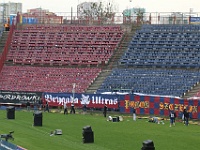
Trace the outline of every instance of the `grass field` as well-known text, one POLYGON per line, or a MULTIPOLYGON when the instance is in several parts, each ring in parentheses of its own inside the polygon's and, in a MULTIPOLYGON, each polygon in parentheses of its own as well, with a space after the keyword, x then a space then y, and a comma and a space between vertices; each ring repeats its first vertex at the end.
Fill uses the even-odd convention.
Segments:
POLYGON ((169 127, 169 121, 166 120, 164 125, 160 124, 151 123, 147 122, 147 119, 138 119, 135 123, 131 117, 124 117, 124 121, 120 122, 107 122, 103 115, 77 114, 73 115, 73 114, 64 115, 60 113, 43 113, 43 126, 32 126, 34 117, 32 112, 19 111, 15 111, 15 119, 6 119, 6 110, 0 110, 0 134, 8 133, 8 132, 13 130, 14 132, 13 136, 15 139, 14 141, 10 140, 13 143, 21 146, 30 150, 140 150, 142 147, 142 142, 149 139, 153 140, 154 144, 156 150, 200 150, 200 144, 199 140, 200 136, 200 126, 196 125, 189 125, 188 127, 179 122, 177 122, 175 127, 169 127), (82 128, 87 125, 91 125, 92 129, 94 132, 94 143, 86 144, 82 143, 82 128), (62 129, 63 135, 58 135, 50 136, 50 132, 56 129, 62 129))

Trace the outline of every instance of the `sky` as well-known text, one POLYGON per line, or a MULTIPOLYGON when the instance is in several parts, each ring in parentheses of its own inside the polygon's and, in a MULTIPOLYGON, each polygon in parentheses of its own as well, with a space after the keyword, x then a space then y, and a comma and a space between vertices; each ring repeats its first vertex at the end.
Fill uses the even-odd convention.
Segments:
POLYGON ((41 7, 43 9, 47 9, 51 12, 71 12, 71 8, 73 8, 74 13, 75 12, 77 7, 77 4, 82 3, 80 2, 102 1, 106 3, 110 2, 116 4, 117 8, 118 8, 117 12, 121 12, 125 9, 134 7, 141 8, 145 8, 147 13, 148 12, 190 12, 191 9, 194 12, 200 12, 200 0, 0 0, 2 4, 3 3, 12 2, 17 2, 22 3, 23 8, 22 12, 27 12, 27 9, 37 8, 41 7))

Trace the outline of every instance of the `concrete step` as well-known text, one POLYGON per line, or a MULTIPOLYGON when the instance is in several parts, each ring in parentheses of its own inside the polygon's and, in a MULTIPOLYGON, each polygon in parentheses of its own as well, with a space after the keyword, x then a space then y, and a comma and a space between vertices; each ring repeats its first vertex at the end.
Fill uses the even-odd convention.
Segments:
POLYGON ((119 65, 119 63, 118 62, 121 57, 126 50, 127 50, 129 43, 131 40, 135 32, 136 30, 137 32, 137 28, 131 28, 131 26, 124 26, 125 29, 126 27, 125 31, 127 31, 122 39, 122 40, 118 46, 118 47, 115 51, 113 55, 110 59, 108 64, 109 65, 104 68, 107 69, 109 68, 111 70, 102 70, 102 72, 96 79, 93 83, 94 84, 90 85, 86 92, 87 93, 95 93, 99 88, 104 81, 111 72, 111 71, 114 67, 118 67, 119 65))
POLYGON ((197 84, 191 87, 192 88, 188 90, 182 97, 183 98, 189 98, 195 96, 200 90, 200 83, 197 83, 197 84))
POLYGON ((92 85, 90 85, 86 92, 87 93, 95 93, 96 91, 101 85, 105 79, 111 72, 111 70, 103 70, 100 74, 95 80, 92 85))

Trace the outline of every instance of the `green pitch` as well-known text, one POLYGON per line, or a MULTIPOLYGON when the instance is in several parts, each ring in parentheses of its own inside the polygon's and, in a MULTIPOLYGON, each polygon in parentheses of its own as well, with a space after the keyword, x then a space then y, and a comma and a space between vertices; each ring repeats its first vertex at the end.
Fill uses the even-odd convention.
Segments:
POLYGON ((142 147, 142 142, 149 139, 154 141, 154 145, 156 150, 200 150, 200 144, 199 140, 200 134, 200 125, 194 125, 184 126, 182 122, 177 122, 175 127, 169 127, 169 121, 166 120, 164 125, 160 124, 151 123, 147 122, 147 119, 138 119, 135 123, 131 117, 124 117, 124 122, 108 122, 103 116, 103 114, 94 115, 86 114, 85 115, 81 114, 72 114, 64 115, 61 113, 48 113, 43 112, 43 126, 33 126, 33 112, 19 111, 15 111, 15 119, 6 119, 6 110, 0 110, 0 134, 10 133, 8 131, 14 131, 13 137, 15 138, 14 141, 8 140, 13 143, 21 146, 30 150, 99 150, 140 150, 142 147), (82 141, 82 128, 87 125, 91 125, 92 129, 94 133, 94 143, 84 144, 82 141), (56 129, 61 129, 63 134, 59 135, 50 136, 50 132, 56 129))

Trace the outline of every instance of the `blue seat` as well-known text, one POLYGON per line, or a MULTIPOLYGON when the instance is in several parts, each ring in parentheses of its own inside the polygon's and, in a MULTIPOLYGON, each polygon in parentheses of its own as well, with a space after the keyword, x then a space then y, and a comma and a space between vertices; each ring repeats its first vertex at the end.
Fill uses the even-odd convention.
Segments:
POLYGON ((140 57, 137 61, 137 59, 133 59, 134 62, 129 63, 131 62, 124 63, 124 62, 123 58, 123 64, 129 64, 129 65, 133 64, 133 65, 142 63, 149 66, 153 64, 158 65, 163 64, 162 68, 163 67, 168 67, 169 65, 170 64, 166 65, 165 62, 168 62, 168 58, 167 56, 171 53, 172 55, 179 56, 172 59, 177 63, 171 64, 171 66, 179 68, 180 67, 188 68, 191 67, 200 68, 200 65, 198 60, 194 59, 191 57, 189 57, 189 54, 195 55, 199 53, 196 52, 200 49, 200 43, 199 38, 200 36, 196 33, 199 31, 200 27, 199 25, 194 25, 196 26, 190 25, 142 25, 141 30, 137 31, 135 36, 133 36, 132 40, 129 45, 127 51, 125 53, 127 60, 131 60, 131 58, 139 53, 141 53, 140 57), (154 53, 155 58, 154 61, 156 62, 149 61, 146 54, 142 54, 144 53, 154 53), (195 61, 193 60, 197 61, 193 63, 188 63, 184 62, 185 58, 190 59, 187 61, 195 61), (182 54, 183 52, 186 57, 184 58, 180 58, 184 55, 182 54), (162 58, 162 60, 160 59, 158 58, 162 58), (198 42, 199 41, 199 44, 197 44, 198 42))
POLYGON ((105 82, 103 83, 98 91, 110 91, 109 87, 111 86, 114 89, 130 89, 134 88, 137 91, 146 94, 167 95, 179 96, 183 94, 183 92, 187 90, 192 86, 199 81, 200 77, 200 71, 184 70, 178 69, 180 70, 158 69, 146 69, 140 68, 134 69, 128 68, 130 69, 113 69, 111 74, 110 76, 106 78, 105 82))

